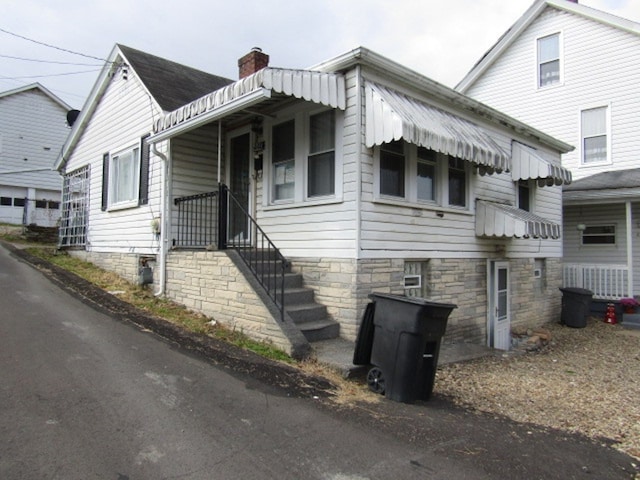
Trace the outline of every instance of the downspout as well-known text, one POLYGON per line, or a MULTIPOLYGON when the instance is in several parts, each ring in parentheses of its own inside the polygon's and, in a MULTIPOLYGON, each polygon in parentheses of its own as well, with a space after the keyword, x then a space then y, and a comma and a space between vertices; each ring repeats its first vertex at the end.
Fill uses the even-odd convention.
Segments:
POLYGON ((359 137, 357 140, 357 148, 356 152, 357 160, 357 176, 356 199, 356 247, 355 258, 356 264, 361 257, 361 224, 362 168, 362 145, 363 141, 362 136, 362 91, 361 66, 359 63, 356 67, 356 131, 359 132, 359 137))
POLYGON ((633 259, 633 253, 632 210, 630 201, 625 201, 626 219, 627 262, 628 278, 628 289, 627 296, 632 297, 634 296, 633 259))
POLYGON ((222 147, 221 143, 222 133, 222 123, 220 119, 218 122, 217 155, 218 164, 217 167, 217 181, 219 185, 221 182, 221 161, 222 147))
POLYGON ((166 285, 166 257, 168 237, 167 232, 170 227, 169 222, 170 215, 168 215, 167 204, 167 184, 169 176, 167 172, 168 166, 168 157, 157 149, 157 143, 152 143, 152 152, 162 160, 161 179, 161 197, 160 201, 161 219, 159 258, 160 275, 158 291, 154 292, 154 296, 160 296, 164 294, 166 285))

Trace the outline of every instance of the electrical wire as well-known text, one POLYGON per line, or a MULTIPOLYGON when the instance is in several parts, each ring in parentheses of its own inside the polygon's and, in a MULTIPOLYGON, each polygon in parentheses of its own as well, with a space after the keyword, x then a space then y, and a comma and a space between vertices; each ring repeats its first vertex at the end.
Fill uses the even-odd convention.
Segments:
POLYGON ((56 64, 62 65, 85 66, 90 66, 95 67, 102 66, 102 64, 88 63, 82 63, 68 62, 56 61, 37 59, 33 59, 0 54, 0 58, 5 58, 24 61, 39 63, 56 64))
POLYGON ((43 78, 63 76, 74 75, 76 74, 93 73, 101 70, 99 69, 94 69, 90 70, 72 72, 60 73, 56 74, 38 75, 23 76, 11 77, 0 76, 0 79, 5 80, 17 80, 26 79, 43 78))
POLYGON ((43 42, 29 38, 19 34, 0 28, 0 32, 2 32, 15 37, 34 43, 61 51, 84 57, 89 58, 103 62, 111 63, 108 60, 90 55, 78 52, 63 48, 43 42))

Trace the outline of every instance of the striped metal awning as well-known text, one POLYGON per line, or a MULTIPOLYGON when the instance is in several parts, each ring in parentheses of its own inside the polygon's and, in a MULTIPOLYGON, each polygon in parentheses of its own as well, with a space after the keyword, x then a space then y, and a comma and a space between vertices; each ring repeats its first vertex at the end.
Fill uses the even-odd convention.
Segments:
POLYGON ((366 116, 366 128, 365 139, 367 147, 402 139, 408 142, 445 154, 466 160, 482 167, 481 173, 509 171, 511 162, 510 155, 506 152, 479 126, 463 118, 430 105, 387 87, 366 81, 365 86, 366 116))
POLYGON ((481 200, 477 200, 476 205, 476 236, 503 237, 557 239, 561 237, 560 225, 556 224, 534 214, 509 205, 481 200))
POLYGON ((559 165, 556 165, 546 160, 539 151, 515 141, 512 144, 512 179, 515 181, 532 179, 537 180, 539 186, 568 185, 572 182, 572 175, 570 171, 559 165))
POLYGON ((346 91, 344 75, 339 74, 305 70, 281 69, 268 67, 211 93, 160 117, 154 123, 154 135, 150 141, 159 141, 217 119, 259 103, 271 97, 273 93, 289 96, 343 110, 346 108, 346 91))

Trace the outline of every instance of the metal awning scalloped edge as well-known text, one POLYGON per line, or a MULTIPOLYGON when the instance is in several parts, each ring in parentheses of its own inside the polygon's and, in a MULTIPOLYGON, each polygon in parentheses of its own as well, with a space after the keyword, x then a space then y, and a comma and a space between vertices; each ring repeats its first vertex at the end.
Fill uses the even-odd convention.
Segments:
POLYGON ((475 224, 477 236, 519 238, 550 239, 559 239, 561 235, 560 225, 536 215, 513 206, 484 200, 477 200, 475 224))
POLYGON ((346 87, 344 76, 340 74, 303 70, 282 69, 268 67, 189 103, 156 119, 153 126, 154 134, 149 141, 154 143, 174 136, 249 107, 270 98, 273 92, 344 110, 346 106, 346 87))
POLYGON ((513 140, 512 145, 512 179, 515 181, 532 179, 537 180, 539 187, 557 185, 558 186, 571 184, 572 180, 572 175, 570 171, 559 165, 555 165, 544 158, 541 152, 519 142, 513 140))
POLYGON ((368 81, 365 84, 366 119, 365 143, 367 147, 402 139, 407 142, 468 161, 480 167, 483 174, 510 170, 511 157, 509 153, 504 151, 481 127, 463 118, 430 105, 390 88, 368 81))

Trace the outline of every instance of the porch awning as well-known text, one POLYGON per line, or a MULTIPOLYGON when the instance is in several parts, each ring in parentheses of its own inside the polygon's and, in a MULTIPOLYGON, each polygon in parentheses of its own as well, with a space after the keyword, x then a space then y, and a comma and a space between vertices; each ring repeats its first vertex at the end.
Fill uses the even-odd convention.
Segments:
POLYGON ((366 129, 365 140, 367 147, 402 139, 410 143, 466 160, 482 167, 483 173, 501 172, 510 169, 510 155, 501 148, 482 128, 467 120, 405 95, 392 89, 367 81, 365 85, 366 115, 366 129))
POLYGON ((532 148, 518 142, 512 142, 512 179, 515 181, 532 179, 537 180, 539 186, 566 185, 570 184, 572 180, 571 172, 559 165, 555 165, 543 158, 542 154, 532 148))
POLYGON ((489 201, 477 200, 476 205, 476 236, 510 237, 525 238, 557 239, 561 237, 560 226, 543 218, 512 206, 489 201))
POLYGON ((303 70, 280 69, 268 67, 211 93, 160 117, 154 123, 154 134, 149 141, 155 142, 169 138, 174 135, 197 127, 271 98, 272 93, 282 94, 343 110, 346 108, 346 90, 344 76, 340 74, 303 70))

